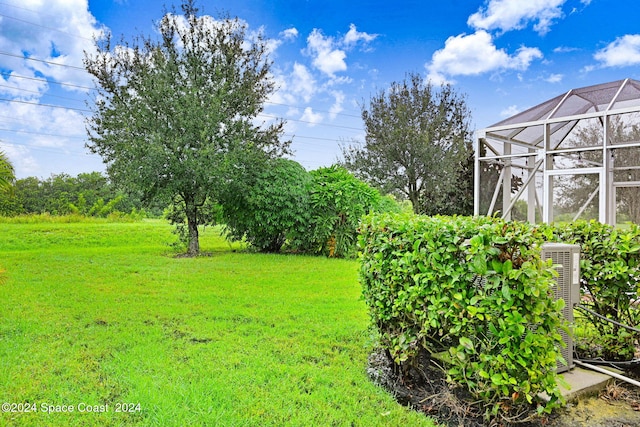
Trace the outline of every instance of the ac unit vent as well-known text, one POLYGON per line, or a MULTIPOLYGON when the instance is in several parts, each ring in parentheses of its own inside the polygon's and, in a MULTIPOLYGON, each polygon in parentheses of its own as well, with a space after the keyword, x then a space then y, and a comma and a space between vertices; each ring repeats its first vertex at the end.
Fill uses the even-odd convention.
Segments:
MULTIPOLYGON (((543 260, 551 259, 556 268, 558 275, 555 279, 556 283, 554 287, 555 299, 564 299, 565 305, 562 313, 569 323, 571 329, 574 320, 573 315, 573 308, 575 304, 579 303, 580 293, 580 272, 579 268, 580 254, 580 246, 571 244, 548 243, 542 246, 542 256, 543 260)), ((571 334, 567 334, 563 329, 560 333, 566 346, 561 349, 561 353, 567 364, 558 363, 557 372, 564 372, 574 367, 573 358, 574 343, 571 334)))

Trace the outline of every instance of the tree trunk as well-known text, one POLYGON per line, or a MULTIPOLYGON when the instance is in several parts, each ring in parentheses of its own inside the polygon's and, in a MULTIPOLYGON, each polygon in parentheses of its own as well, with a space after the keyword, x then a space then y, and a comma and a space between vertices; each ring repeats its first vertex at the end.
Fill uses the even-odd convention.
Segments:
POLYGON ((420 203, 420 195, 418 190, 418 186, 417 179, 411 173, 408 182, 408 189, 407 194, 410 201, 412 205, 413 211, 415 214, 419 214, 421 210, 420 203))
POLYGON ((410 201, 412 205, 413 211, 416 215, 421 213, 421 208, 420 204, 419 195, 417 192, 412 192, 409 197, 410 201))
POLYGON ((186 212, 188 228, 188 245, 187 254, 190 256, 195 256, 199 255, 200 250, 199 243, 199 236, 197 218, 197 206, 189 206, 187 205, 185 210, 186 212))

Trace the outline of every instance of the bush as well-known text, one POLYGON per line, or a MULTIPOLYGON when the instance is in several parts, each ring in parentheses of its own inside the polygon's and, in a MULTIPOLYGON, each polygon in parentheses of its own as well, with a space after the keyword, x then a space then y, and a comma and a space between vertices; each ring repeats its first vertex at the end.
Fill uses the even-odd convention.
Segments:
MULTIPOLYGON (((640 322, 640 312, 634 303, 640 296, 640 226, 632 224, 623 229, 593 221, 578 221, 552 227, 555 239, 562 242, 579 244, 581 248, 581 285, 583 297, 581 304, 601 315, 616 322, 636 327, 640 322)), ((634 334, 616 324, 606 321, 588 312, 582 312, 576 321, 595 329, 598 333, 590 336, 583 351, 590 353, 584 357, 592 358, 601 357, 607 360, 617 361, 633 359, 635 351, 635 340, 640 338, 639 334, 634 334), (595 347, 600 348, 599 354, 592 353, 595 347)))
POLYGON ((359 241, 361 253, 360 280, 373 323, 379 331, 381 343, 403 371, 418 362, 421 352, 431 356, 444 351, 447 362, 446 374, 450 382, 467 388, 472 395, 483 402, 486 418, 502 414, 509 408, 536 403, 540 412, 555 408, 561 399, 555 371, 560 356, 559 347, 563 344, 559 331, 567 326, 561 314, 563 301, 554 299, 552 290, 554 271, 550 263, 540 260, 540 244, 551 235, 526 223, 506 222, 496 218, 426 217, 399 215, 372 215, 363 222, 359 241), (548 403, 541 402, 537 396, 544 391, 552 398, 548 403))
POLYGON ((310 207, 312 214, 307 227, 296 234, 297 249, 303 252, 315 254, 322 254, 331 257, 349 257, 356 255, 357 237, 357 229, 362 216, 375 211, 399 209, 397 203, 389 197, 383 198, 378 191, 354 176, 345 169, 338 166, 332 166, 318 169, 310 172, 312 179, 312 185, 310 195, 310 207))
POLYGON ((269 161, 259 173, 243 184, 244 191, 235 187, 224 197, 223 218, 229 238, 233 240, 245 240, 258 250, 264 252, 278 252, 287 241, 293 246, 297 245, 296 236, 303 236, 307 231, 307 225, 310 219, 309 193, 311 184, 311 177, 301 165, 291 160, 279 158, 269 161))

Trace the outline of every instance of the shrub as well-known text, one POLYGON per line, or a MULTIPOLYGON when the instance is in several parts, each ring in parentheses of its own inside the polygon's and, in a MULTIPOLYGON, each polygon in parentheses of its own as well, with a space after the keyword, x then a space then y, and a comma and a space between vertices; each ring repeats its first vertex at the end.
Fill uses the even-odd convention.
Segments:
POLYGON ((286 159, 278 158, 269 161, 255 176, 249 178, 250 182, 244 182, 244 191, 234 187, 224 198, 223 218, 229 238, 233 240, 245 240, 258 250, 264 252, 278 252, 288 239, 291 245, 297 246, 296 236, 303 236, 307 231, 307 225, 310 218, 309 196, 311 178, 306 170, 297 162, 286 159))
POLYGON ((296 234, 298 250, 309 253, 326 255, 330 257, 347 257, 355 255, 357 243, 357 229, 362 216, 374 211, 397 209, 397 204, 390 198, 382 198, 379 192, 354 176, 345 169, 338 166, 333 166, 318 169, 310 172, 312 179, 312 185, 310 195, 310 207, 312 214, 307 228, 303 230, 301 234, 296 234))
POLYGON ((554 299, 552 290, 554 271, 550 263, 540 260, 540 244, 550 234, 525 223, 507 222, 495 218, 427 217, 400 215, 372 215, 363 222, 359 241, 361 253, 360 280, 373 323, 379 331, 381 343, 402 369, 413 366, 424 351, 429 356, 446 351, 447 366, 446 371, 449 381, 467 388, 472 395, 484 403, 486 418, 504 413, 509 407, 537 403, 539 411, 551 411, 561 399, 555 371, 562 339, 559 332, 566 325, 561 314, 563 301, 554 299), (537 396, 544 391, 552 398, 548 403, 541 402, 537 396))
MULTIPOLYGON (((634 303, 640 297, 640 227, 634 223, 623 229, 593 221, 581 221, 553 226, 554 238, 559 241, 579 244, 581 248, 581 286, 584 297, 581 304, 612 321, 636 327, 640 322, 640 312, 634 303)), ((589 339, 594 344, 588 347, 601 347, 601 354, 593 354, 589 348, 589 357, 599 357, 615 361, 632 359, 635 351, 634 341, 640 337, 614 323, 608 322, 589 312, 582 312, 577 321, 586 323, 596 330, 597 334, 589 339)))

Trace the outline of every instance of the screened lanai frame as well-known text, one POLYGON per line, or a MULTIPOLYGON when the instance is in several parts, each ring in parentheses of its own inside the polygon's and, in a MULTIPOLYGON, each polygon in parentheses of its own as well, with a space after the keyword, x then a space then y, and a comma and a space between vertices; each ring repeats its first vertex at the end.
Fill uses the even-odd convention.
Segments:
POLYGON ((563 182, 588 182, 593 186, 582 206, 570 219, 578 219, 589 208, 596 219, 602 223, 617 224, 617 189, 629 188, 640 192, 640 180, 630 177, 640 171, 640 159, 634 163, 616 161, 616 155, 630 159, 629 153, 640 152, 640 140, 626 140, 613 133, 612 123, 622 123, 626 126, 640 125, 640 80, 627 79, 572 90, 477 132, 475 144, 474 195, 474 215, 495 215, 498 211, 504 219, 511 219, 514 207, 519 200, 526 201, 526 221, 554 223, 554 187, 563 182), (588 127, 595 129, 597 139, 590 141, 580 140, 575 136, 588 127), (480 176, 489 169, 494 175, 493 182, 482 181, 480 176), (519 183, 513 186, 514 177, 519 183))

